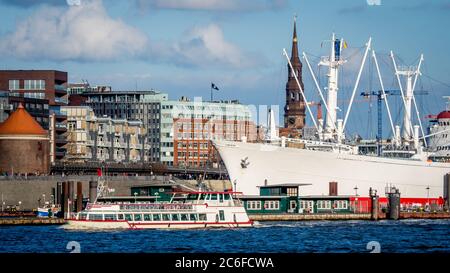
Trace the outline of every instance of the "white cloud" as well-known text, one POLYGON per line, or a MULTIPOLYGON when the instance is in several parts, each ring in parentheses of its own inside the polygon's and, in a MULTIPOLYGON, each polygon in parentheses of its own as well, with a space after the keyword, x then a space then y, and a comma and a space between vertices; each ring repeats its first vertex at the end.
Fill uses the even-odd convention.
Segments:
POLYGON ((238 0, 170 0, 134 0, 139 8, 168 9, 193 10, 216 11, 256 11, 280 8, 286 5, 286 0, 244 0, 246 1, 238 0))
POLYGON ((257 57, 254 53, 243 53, 239 47, 225 39, 222 29, 215 24, 192 28, 185 33, 183 40, 168 42, 151 41, 148 35, 118 19, 111 18, 105 9, 101 0, 84 0, 80 6, 53 7, 43 6, 29 17, 18 23, 14 31, 0 38, 0 56, 25 60, 95 62, 125 60, 140 60, 153 63, 165 63, 183 66, 212 67, 231 67, 235 68, 250 67, 261 63, 261 57, 257 57))
POLYGON ((119 20, 115 20, 108 15, 100 0, 84 1, 81 6, 59 7, 43 7, 26 19, 18 23, 15 31, 0 39, 0 54, 23 59, 41 59, 57 61, 71 60, 84 61, 94 61, 113 60, 118 58, 141 55, 148 45, 148 39, 143 33, 119 20))
POLYGON ((233 67, 251 67, 260 63, 261 57, 258 58, 254 53, 247 53, 243 52, 235 45, 225 40, 222 29, 217 24, 211 24, 201 27, 195 27, 190 30, 184 35, 185 39, 175 44, 172 51, 176 53, 174 61, 180 64, 203 66, 215 66, 217 65, 233 67))

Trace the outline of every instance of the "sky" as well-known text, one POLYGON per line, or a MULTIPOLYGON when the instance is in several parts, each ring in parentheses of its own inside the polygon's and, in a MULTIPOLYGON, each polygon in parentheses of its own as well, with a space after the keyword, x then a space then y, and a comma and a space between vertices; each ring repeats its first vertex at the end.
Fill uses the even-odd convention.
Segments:
MULTIPOLYGON (((132 0, 128 1, 104 0, 0 0, 0 45, 1 69, 56 69, 68 72, 70 83, 88 80, 91 85, 110 85, 116 90, 144 90, 155 89, 169 94, 169 98, 176 99, 182 96, 209 98, 211 81, 221 89, 214 92, 215 99, 237 99, 243 103, 253 105, 278 105, 279 121, 282 121, 287 70, 286 61, 282 54, 283 48, 291 50, 293 18, 296 14, 300 53, 305 51, 322 86, 326 83, 325 70, 316 66, 320 56, 328 54, 328 41, 332 32, 348 41, 349 49, 342 53, 350 59, 341 72, 340 104, 343 110, 338 114, 344 116, 367 41, 372 36, 372 49, 377 52, 386 89, 399 89, 388 53, 392 49, 400 65, 416 65, 420 54, 424 53, 424 62, 417 89, 430 91, 428 96, 418 96, 421 119, 428 114, 436 114, 445 108, 444 95, 450 95, 450 63, 448 26, 450 26, 450 1, 446 0, 242 0, 132 0)), ((372 59, 368 57, 349 120, 348 133, 361 132, 370 136, 376 125, 376 103, 361 99, 359 92, 380 89, 372 59)), ((318 101, 318 95, 304 61, 303 74, 305 85, 305 93, 310 101, 318 101)), ((392 98, 393 112, 400 113, 400 99, 392 98)), ((262 109, 258 122, 265 122, 265 113, 262 109)), ((389 132, 386 121, 382 127, 389 132)))

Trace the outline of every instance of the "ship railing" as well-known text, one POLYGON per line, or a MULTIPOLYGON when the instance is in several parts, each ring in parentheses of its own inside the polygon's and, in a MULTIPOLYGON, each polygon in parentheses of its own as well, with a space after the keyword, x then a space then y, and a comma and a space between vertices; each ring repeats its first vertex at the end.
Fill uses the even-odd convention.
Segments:
POLYGON ((121 205, 120 206, 120 210, 141 211, 176 211, 180 210, 185 211, 192 211, 194 207, 190 204, 123 204, 121 205))

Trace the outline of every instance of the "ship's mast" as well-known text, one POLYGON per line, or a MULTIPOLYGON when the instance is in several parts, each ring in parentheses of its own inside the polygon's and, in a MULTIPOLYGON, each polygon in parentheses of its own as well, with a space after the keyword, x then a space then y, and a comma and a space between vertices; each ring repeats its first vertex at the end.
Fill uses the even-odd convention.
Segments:
POLYGON ((329 57, 322 57, 319 65, 327 66, 329 67, 328 78, 328 95, 326 104, 328 110, 326 118, 324 134, 323 140, 334 139, 334 135, 339 134, 339 128, 339 124, 342 124, 342 120, 337 121, 337 104, 338 82, 338 77, 339 67, 347 61, 341 59, 340 55, 342 46, 341 44, 342 40, 336 40, 334 32, 332 35, 330 55, 329 57))
MULTIPOLYGON (((418 148, 418 128, 412 126, 412 104, 415 103, 414 90, 417 79, 420 74, 420 69, 423 59, 423 55, 421 55, 420 61, 417 66, 402 67, 397 66, 394 56, 393 52, 391 50, 391 58, 393 62, 396 76, 402 94, 404 107, 405 109, 403 119, 403 129, 402 134, 404 142, 407 145, 414 140, 416 148, 418 148), (400 79, 400 75, 406 78, 406 89, 404 93, 403 91, 402 84, 400 79)), ((422 136, 423 134, 423 129, 420 120, 420 116, 418 112, 417 105, 415 105, 417 117, 420 124, 420 128, 422 129, 422 136)))

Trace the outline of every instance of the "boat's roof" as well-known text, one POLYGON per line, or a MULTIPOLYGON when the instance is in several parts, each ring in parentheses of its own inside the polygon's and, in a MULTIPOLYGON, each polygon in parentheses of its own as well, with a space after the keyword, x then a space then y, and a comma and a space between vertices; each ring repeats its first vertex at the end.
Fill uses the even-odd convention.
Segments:
POLYGON ((308 186, 313 184, 311 183, 282 183, 280 184, 272 184, 268 185, 258 186, 257 187, 263 188, 280 187, 291 187, 308 186))
POLYGON ((241 192, 229 191, 176 191, 171 193, 176 194, 241 194, 239 195, 244 194, 241 192))

